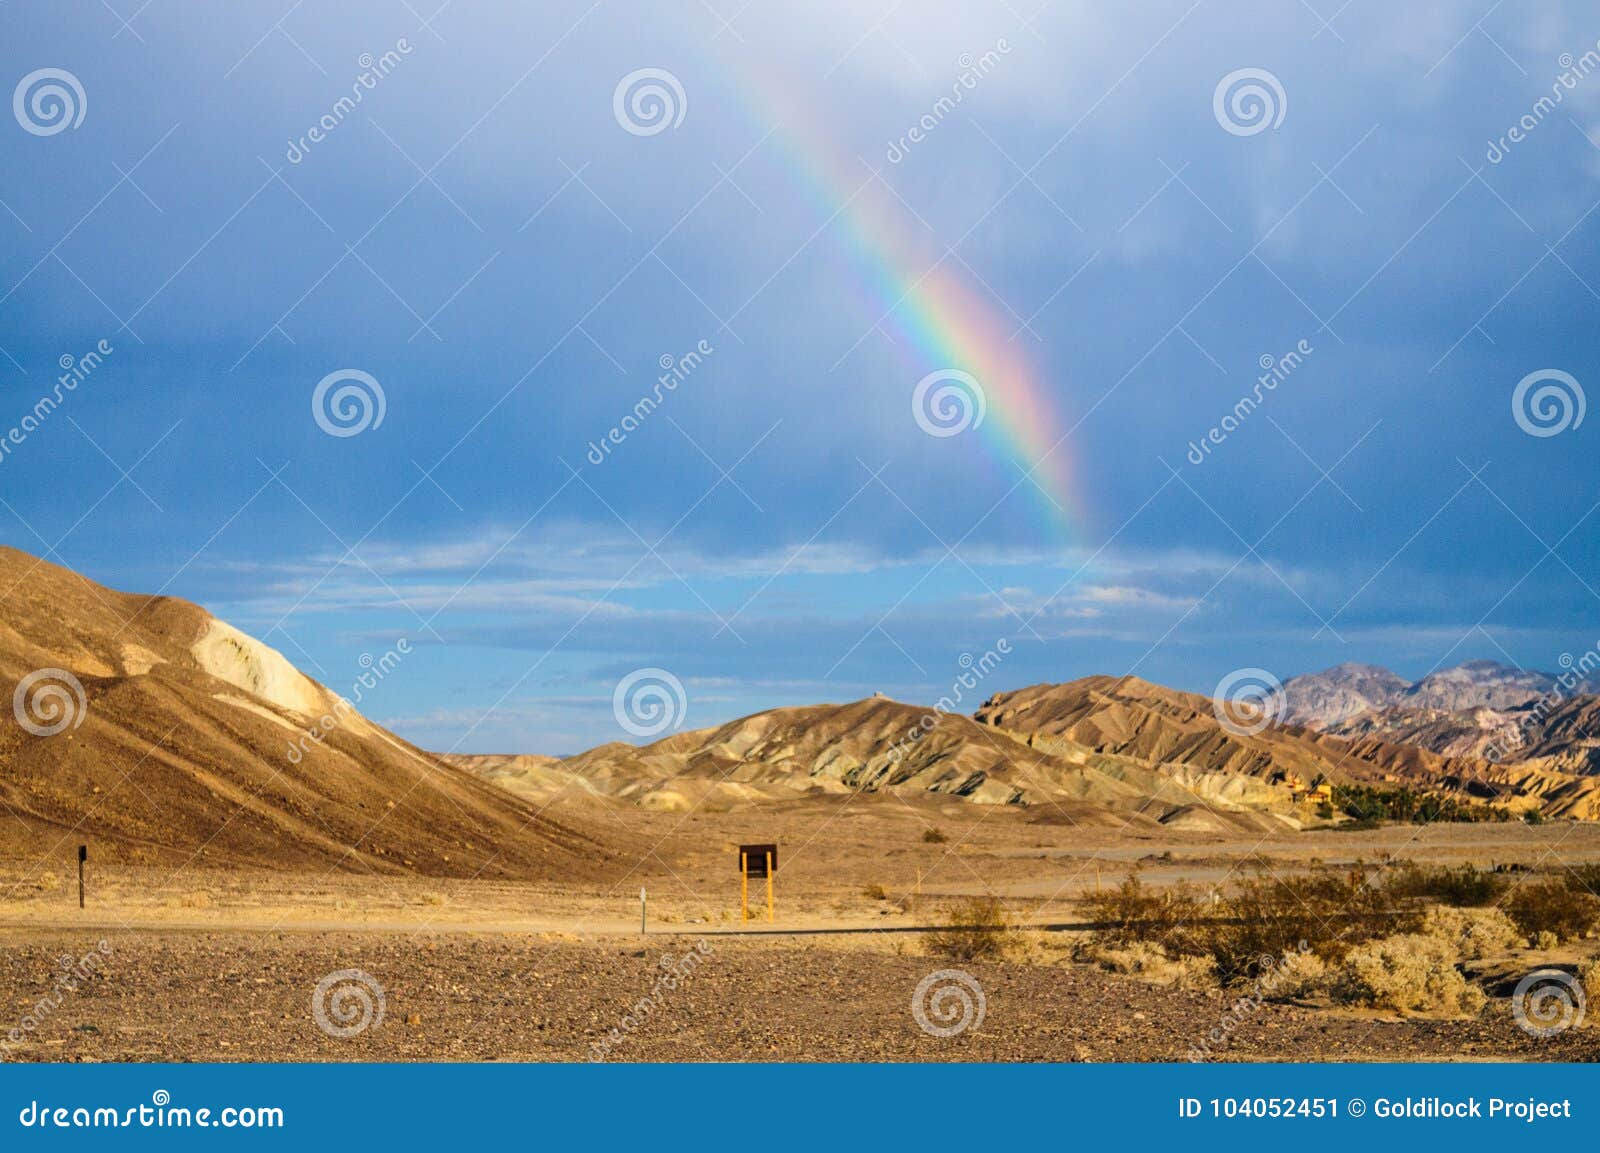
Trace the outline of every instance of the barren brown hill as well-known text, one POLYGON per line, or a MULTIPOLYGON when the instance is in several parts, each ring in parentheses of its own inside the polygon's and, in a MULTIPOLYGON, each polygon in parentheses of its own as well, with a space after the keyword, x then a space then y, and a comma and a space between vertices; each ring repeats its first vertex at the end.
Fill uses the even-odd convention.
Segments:
POLYGON ((1520 751, 1504 754, 1507 759, 1536 760, 1548 766, 1583 775, 1600 775, 1600 696, 1586 695, 1573 698, 1543 710, 1536 704, 1516 715, 1518 729, 1526 739, 1520 751))
POLYGON ((0 716, 0 856, 67 860, 78 842, 91 843, 95 859, 168 865, 234 865, 432 875, 540 878, 602 868, 607 852, 587 835, 537 814, 528 803, 476 779, 369 722, 273 650, 180 599, 120 594, 25 553, 0 547, 0 684, 15 706, 0 716), (320 742, 306 736, 324 715, 336 721, 320 742))
POLYGON ((810 795, 882 794, 1033 806, 1042 816, 1116 827, 1149 827, 1176 822, 1186 828, 1216 832, 1283 827, 1269 812, 1287 809, 1288 792, 1244 773, 1194 772, 1061 744, 1043 750, 966 717, 877 697, 849 703, 774 709, 708 729, 677 734, 642 748, 615 742, 570 758, 462 756, 451 761, 540 801, 596 794, 658 809, 715 811, 753 802, 791 800, 810 795))
POLYGON ((1062 767, 1005 737, 983 731, 965 716, 931 714, 929 710, 879 697, 852 703, 773 709, 714 728, 678 733, 641 748, 617 741, 563 760, 526 757, 457 757, 451 759, 491 778, 520 777, 525 792, 567 788, 635 801, 648 808, 680 809, 697 802, 717 807, 744 800, 794 798, 810 792, 835 793, 894 791, 943 794, 988 803, 1021 802, 1029 773, 1042 781, 1062 767), (922 717, 929 716, 931 728, 923 729, 922 717))

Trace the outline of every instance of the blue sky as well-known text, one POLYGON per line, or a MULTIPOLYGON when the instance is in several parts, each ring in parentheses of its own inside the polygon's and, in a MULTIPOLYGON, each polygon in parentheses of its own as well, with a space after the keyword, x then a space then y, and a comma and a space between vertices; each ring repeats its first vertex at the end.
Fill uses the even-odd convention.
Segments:
POLYGON ((1062 4, 749 6, 709 3, 219 5, 113 0, 0 8, 0 59, 8 91, 41 68, 68 71, 84 94, 76 126, 0 124, 0 427, 15 427, 54 386, 60 360, 109 344, 102 363, 0 461, 0 538, 120 588, 187 596, 262 637, 339 691, 402 636, 414 649, 366 706, 405 735, 440 750, 566 752, 627 735, 612 714, 612 687, 634 669, 659 666, 682 681, 692 727, 772 706, 888 694, 932 701, 1001 637, 1012 647, 986 688, 1124 671, 1204 693, 1239 666, 1287 676, 1349 659, 1385 663, 1410 676, 1482 656, 1548 669, 1600 638, 1595 417, 1550 436, 1529 435, 1512 413, 1518 381, 1551 368, 1593 390, 1600 300, 1600 74, 1589 74, 1600 28, 1580 4, 1147 4, 1130 13, 1062 4), (853 241, 790 149, 797 108, 905 214, 929 264, 947 262, 1031 361, 1067 436, 1075 515, 1050 516, 1019 463, 977 432, 930 437, 911 410, 918 378, 951 365, 891 342, 853 241), (317 383, 346 368, 369 374, 383 391, 384 419, 353 436, 330 436, 312 415, 317 383), (649 136, 627 131, 613 107, 619 81, 645 67, 672 74, 683 118, 649 136), (1229 131, 1213 105, 1219 81, 1242 68, 1271 73, 1282 120, 1229 131), (587 453, 654 385, 663 359, 710 350, 599 465, 587 453), (1188 451, 1255 389, 1260 361, 1302 347, 1310 351, 1197 465, 1188 451), (897 164, 885 154, 986 51, 1007 49, 897 164), (352 109, 337 106, 386 51, 392 62, 352 109), (325 115, 335 127, 295 147, 325 115))

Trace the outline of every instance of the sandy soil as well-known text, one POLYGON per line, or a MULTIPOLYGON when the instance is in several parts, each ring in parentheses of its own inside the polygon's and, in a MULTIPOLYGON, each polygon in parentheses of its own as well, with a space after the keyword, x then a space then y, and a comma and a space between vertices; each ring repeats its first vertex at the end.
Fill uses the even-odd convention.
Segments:
POLYGON ((1006 901, 1012 922, 1054 925, 1081 920, 1080 898, 1136 872, 1145 885, 1225 882, 1263 869, 1283 873, 1361 862, 1514 864, 1542 868, 1600 860, 1600 824, 1396 826, 1365 832, 1322 831, 1233 840, 1195 836, 1135 837, 1117 828, 1092 828, 1013 809, 873 797, 808 801, 730 813, 659 814, 602 807, 581 817, 587 827, 610 820, 607 836, 632 847, 603 877, 563 883, 420 877, 361 871, 352 860, 344 870, 311 873, 181 866, 108 866, 90 859, 88 909, 77 910, 75 846, 65 845, 56 862, 0 860, 0 927, 31 925, 163 926, 331 929, 369 927, 632 933, 638 926, 640 887, 648 888, 651 925, 664 929, 726 926, 738 922, 737 844, 775 840, 781 847, 776 893, 783 927, 919 926, 945 898, 994 892, 1006 901), (922 840, 929 828, 948 838, 936 844, 922 840))

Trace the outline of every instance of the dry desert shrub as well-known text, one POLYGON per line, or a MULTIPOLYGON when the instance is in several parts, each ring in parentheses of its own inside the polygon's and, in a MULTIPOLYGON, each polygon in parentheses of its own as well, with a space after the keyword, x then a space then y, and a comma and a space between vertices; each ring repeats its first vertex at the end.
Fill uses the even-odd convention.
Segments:
POLYGON ((1130 875, 1116 888, 1097 893, 1086 900, 1090 918, 1099 926, 1094 933, 1095 944, 1115 947, 1151 941, 1170 951, 1181 953, 1195 953, 1188 936, 1201 916, 1212 915, 1201 899, 1184 883, 1162 890, 1147 889, 1137 876, 1130 875))
POLYGON ((1405 933, 1367 942, 1348 951, 1335 990, 1344 1000, 1394 1011, 1476 1015, 1486 1001, 1482 992, 1468 983, 1457 968, 1457 947, 1447 938, 1420 933, 1405 933))
POLYGON ((1007 936, 1007 960, 1023 964, 1042 966, 1052 966, 1070 962, 1075 959, 1076 946, 1063 934, 1052 932, 1014 928, 1007 936))
POLYGON ((1350 949, 1340 964, 1332 966, 1312 951, 1287 953, 1261 983, 1269 999, 1293 999, 1333 992, 1346 999, 1392 1009, 1474 1013, 1482 1005, 1482 995, 1468 985, 1456 967, 1460 962, 1510 950, 1522 941, 1517 927, 1498 909, 1466 909, 1435 905, 1424 914, 1420 933, 1395 935, 1370 941, 1350 949), (1421 938, 1431 939, 1435 945, 1423 945, 1421 938))
POLYGON ((954 960, 965 961, 1002 958, 1008 950, 1010 926, 1002 903, 995 896, 966 899, 947 911, 944 927, 924 934, 923 942, 928 951, 934 955, 954 960))
POLYGON ((1325 993, 1329 990, 1330 976, 1327 964, 1314 953, 1294 951, 1283 956, 1274 970, 1261 979, 1266 995, 1271 999, 1294 999, 1325 993))
POLYGON ((1582 892, 1586 892, 1600 897, 1600 863, 1591 863, 1567 865, 1563 874, 1563 879, 1570 887, 1582 892))
POLYGON ((886 889, 880 884, 870 884, 864 888, 863 895, 867 900, 882 901, 887 900, 889 895, 886 889))
POLYGON ((213 905, 212 894, 206 889, 190 891, 179 898, 179 905, 184 908, 199 909, 210 909, 213 905))
POLYGON ((924 843, 933 844, 941 844, 948 842, 948 836, 936 827, 929 827, 923 833, 921 838, 924 843))
POLYGON ((1273 969, 1283 957, 1311 953, 1335 967, 1353 947, 1369 940, 1422 929, 1422 909, 1385 884, 1373 884, 1359 868, 1351 872, 1280 876, 1269 873, 1233 884, 1224 891, 1199 892, 1182 885, 1156 891, 1144 888, 1135 876, 1087 901, 1091 917, 1100 927, 1093 933, 1093 944, 1119 948, 1134 942, 1153 942, 1171 956, 1195 956, 1212 961, 1217 978, 1227 985, 1257 979, 1273 969))
POLYGON ((1318 874, 1285 877, 1269 876, 1240 882, 1221 903, 1221 916, 1207 926, 1201 944, 1215 957, 1219 974, 1227 981, 1258 976, 1262 957, 1279 957, 1300 949, 1303 941, 1325 960, 1338 961, 1352 945, 1411 926, 1410 919, 1383 889, 1368 885, 1362 873, 1318 874))
POLYGON ((1578 939, 1593 929, 1600 920, 1600 899, 1584 889, 1559 878, 1524 882, 1506 900, 1505 909, 1525 937, 1533 938, 1544 932, 1554 933, 1558 939, 1578 939))
POLYGON ((1113 972, 1136 976, 1160 984, 1175 984, 1185 988, 1210 988, 1216 985, 1215 967, 1210 957, 1192 956, 1171 957, 1159 944, 1137 941, 1124 946, 1091 946, 1088 952, 1089 957, 1103 967, 1113 972))
POLYGON ((1158 943, 1170 955, 1212 959, 1217 976, 1225 985, 1258 978, 1281 958, 1310 951, 1325 961, 1338 963, 1353 946, 1384 935, 1415 930, 1421 926, 1422 911, 1397 898, 1384 886, 1369 884, 1361 871, 1344 874, 1265 875, 1236 883, 1225 892, 1197 893, 1183 884, 1160 892, 1147 890, 1132 876, 1116 889, 1089 899, 1096 943, 1116 947, 1139 941, 1158 943))
POLYGON ((1145 974, 1171 964, 1171 959, 1160 944, 1141 941, 1134 941, 1124 946, 1091 946, 1087 953, 1088 957, 1111 971, 1124 974, 1145 974))
POLYGON ((1516 924, 1500 909, 1467 909, 1443 905, 1429 908, 1423 918, 1422 933, 1453 943, 1460 959, 1475 959, 1509 950, 1522 943, 1523 937, 1516 924))
POLYGON ((1600 956, 1593 956, 1579 963, 1577 970, 1577 974, 1581 981, 1588 1001, 1595 1004, 1600 1004, 1600 956))
POLYGON ((1559 935, 1548 930, 1540 930, 1529 940, 1529 946, 1533 951, 1547 952, 1556 948, 1561 944, 1559 935))
POLYGON ((1469 863, 1454 869, 1446 866, 1425 867, 1409 863, 1391 872, 1386 888, 1395 896, 1426 899, 1450 906, 1467 907, 1492 905, 1503 895, 1510 881, 1505 876, 1479 870, 1469 863))
POLYGON ((35 884, 37 889, 44 892, 53 892, 61 888, 61 881, 58 875, 52 872, 47 871, 41 873, 36 880, 35 884))
POLYGON ((420 899, 422 904, 426 906, 444 906, 447 902, 447 898, 443 894, 436 892, 425 892, 420 899))

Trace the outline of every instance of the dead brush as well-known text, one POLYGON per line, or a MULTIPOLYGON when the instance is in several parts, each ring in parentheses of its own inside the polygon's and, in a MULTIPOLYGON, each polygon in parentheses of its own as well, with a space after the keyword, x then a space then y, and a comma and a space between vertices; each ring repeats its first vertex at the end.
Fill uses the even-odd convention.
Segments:
POLYGON ((1520 930, 1532 939, 1543 933, 1549 933, 1564 941, 1579 939, 1600 924, 1600 899, 1584 888, 1559 878, 1525 882, 1517 887, 1504 903, 1504 909, 1520 930))
POLYGON ((944 926, 925 933, 923 937, 924 946, 932 955, 956 961, 999 960, 1009 951, 1012 928, 1001 901, 996 896, 970 898, 962 901, 947 909, 944 926))
POLYGON ((1217 978, 1226 984, 1257 977, 1277 959, 1308 947, 1325 960, 1338 962, 1353 946, 1388 934, 1415 930, 1420 925, 1421 911, 1403 905, 1382 887, 1368 884, 1365 874, 1358 870, 1345 874, 1326 873, 1294 876, 1257 876, 1240 881, 1223 891, 1200 892, 1185 884, 1152 892, 1132 876, 1116 889, 1089 898, 1087 904, 1096 926, 1093 943, 1123 949, 1137 942, 1159 945, 1171 957, 1208 957, 1214 960, 1217 978))
POLYGON ((1397 896, 1435 901, 1443 905, 1457 907, 1475 907, 1492 906, 1503 896, 1509 884, 1506 877, 1465 864, 1455 869, 1446 866, 1428 867, 1409 862, 1392 872, 1387 883, 1388 891, 1397 896))

